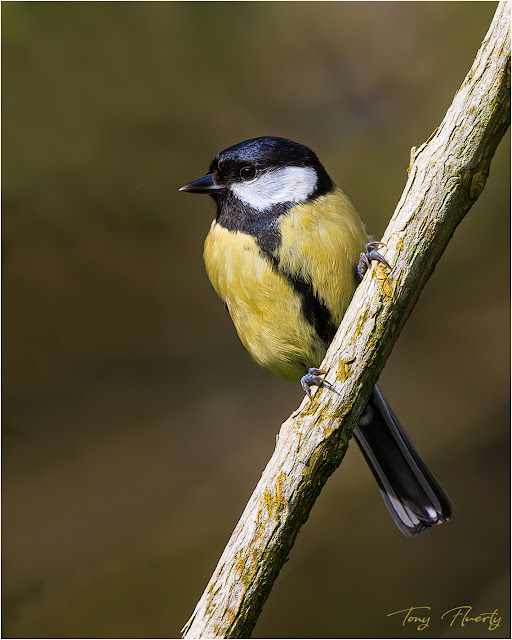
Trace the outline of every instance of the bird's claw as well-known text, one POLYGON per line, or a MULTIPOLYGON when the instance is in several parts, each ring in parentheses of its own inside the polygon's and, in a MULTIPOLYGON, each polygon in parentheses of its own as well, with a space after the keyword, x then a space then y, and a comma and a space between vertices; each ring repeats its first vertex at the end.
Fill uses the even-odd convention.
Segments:
POLYGON ((385 243, 374 241, 367 243, 365 251, 360 254, 360 259, 357 268, 357 274, 361 280, 370 266, 372 261, 376 261, 380 262, 390 269, 392 269, 385 259, 376 249, 380 246, 386 246, 385 243))
POLYGON ((337 393, 332 383, 319 376, 325 375, 327 372, 317 368, 309 368, 308 373, 301 378, 301 385, 305 393, 306 393, 310 400, 312 399, 311 390, 311 386, 318 386, 316 387, 324 386, 328 388, 337 393))

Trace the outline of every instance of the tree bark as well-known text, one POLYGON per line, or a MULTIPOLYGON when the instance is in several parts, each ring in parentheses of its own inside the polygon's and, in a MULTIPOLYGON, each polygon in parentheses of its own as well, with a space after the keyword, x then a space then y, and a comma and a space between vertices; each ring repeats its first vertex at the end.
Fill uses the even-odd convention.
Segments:
POLYGON ((510 31, 508 2, 500 2, 492 23, 472 66, 439 127, 419 149, 412 148, 408 179, 404 191, 382 240, 386 244, 382 252, 392 268, 390 273, 382 264, 374 264, 358 288, 321 366, 339 394, 323 388, 317 390, 311 402, 306 399, 281 427, 275 450, 229 541, 207 586, 183 632, 185 638, 248 638, 277 576, 289 553, 300 529, 327 479, 341 463, 352 432, 395 342, 417 299, 457 226, 480 195, 485 185, 493 155, 510 122, 510 31))

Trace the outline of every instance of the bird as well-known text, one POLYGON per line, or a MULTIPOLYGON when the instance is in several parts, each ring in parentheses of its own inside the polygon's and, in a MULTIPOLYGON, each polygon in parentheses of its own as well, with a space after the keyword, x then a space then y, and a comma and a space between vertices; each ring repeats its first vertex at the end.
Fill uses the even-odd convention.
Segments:
MULTIPOLYGON (((311 399, 311 386, 331 386, 319 367, 363 275, 374 259, 389 267, 379 250, 383 243, 370 242, 358 212, 344 192, 335 184, 314 152, 307 146, 286 138, 263 136, 240 142, 218 153, 209 166, 207 174, 181 187, 179 191, 210 195, 216 205, 216 214, 204 244, 204 261, 211 284, 226 307, 241 341, 255 361, 276 376, 290 382, 299 383, 311 399)), ((450 500, 417 452, 393 411, 376 384, 352 434, 375 478, 387 509, 398 529, 406 536, 413 536, 448 520, 453 515, 450 500)))

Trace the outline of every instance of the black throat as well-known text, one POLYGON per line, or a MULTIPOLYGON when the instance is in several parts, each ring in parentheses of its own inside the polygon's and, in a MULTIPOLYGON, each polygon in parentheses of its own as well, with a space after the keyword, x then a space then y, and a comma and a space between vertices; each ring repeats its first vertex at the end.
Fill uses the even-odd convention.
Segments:
POLYGON ((239 231, 254 237, 262 253, 268 256, 273 255, 281 244, 281 237, 279 226, 281 217, 288 212, 294 203, 288 202, 276 204, 267 210, 262 212, 243 203, 229 190, 226 194, 212 194, 217 203, 217 211, 216 220, 218 224, 230 231, 239 231))

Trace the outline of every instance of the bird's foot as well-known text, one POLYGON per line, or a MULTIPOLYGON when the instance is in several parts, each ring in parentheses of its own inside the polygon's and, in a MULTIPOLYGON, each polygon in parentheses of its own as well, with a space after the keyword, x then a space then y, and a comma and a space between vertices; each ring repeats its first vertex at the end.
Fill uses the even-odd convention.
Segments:
POLYGON ((317 368, 309 368, 308 373, 301 378, 301 385, 305 393, 306 393, 310 400, 312 399, 311 390, 311 386, 315 386, 319 387, 324 386, 336 393, 338 393, 330 382, 319 376, 325 375, 327 372, 317 368))
POLYGON ((365 252, 360 253, 360 259, 357 268, 357 274, 361 280, 370 266, 372 261, 376 261, 380 262, 390 269, 392 269, 385 259, 376 249, 380 246, 386 246, 383 242, 372 241, 367 244, 365 248, 365 252))

